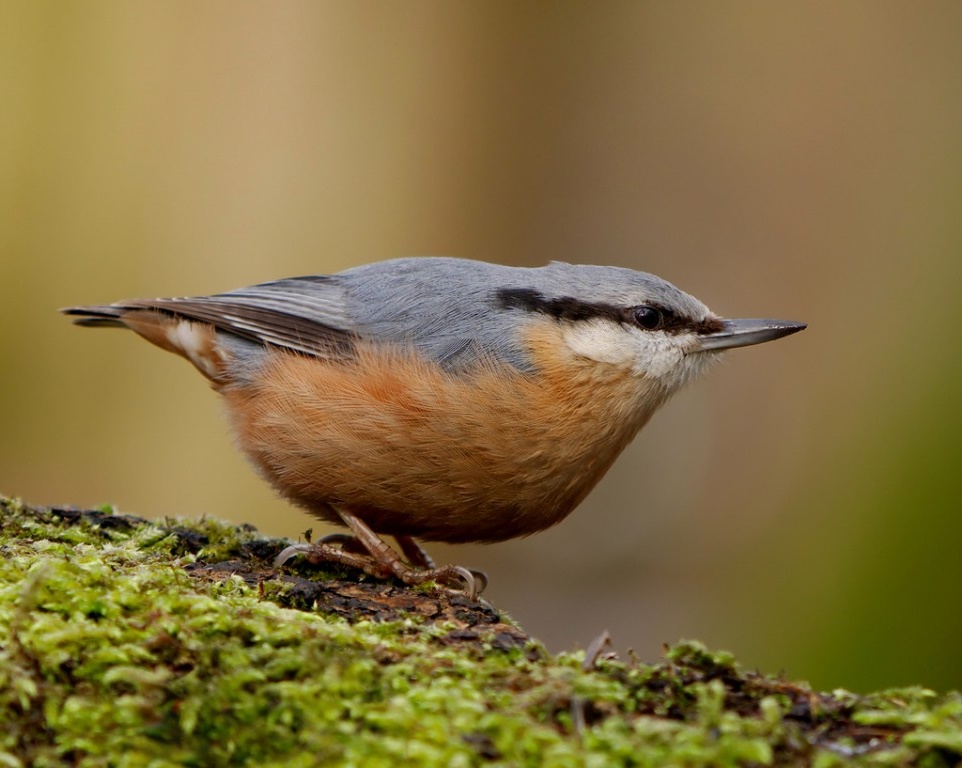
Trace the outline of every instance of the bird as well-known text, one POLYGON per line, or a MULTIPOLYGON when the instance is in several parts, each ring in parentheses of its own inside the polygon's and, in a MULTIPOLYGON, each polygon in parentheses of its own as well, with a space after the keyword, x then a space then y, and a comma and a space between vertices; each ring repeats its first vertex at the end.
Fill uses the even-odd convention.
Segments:
POLYGON ((560 522, 580 504, 663 403, 727 350, 778 339, 806 328, 806 323, 766 319, 723 319, 694 297, 652 274, 621 267, 552 262, 540 267, 517 267, 449 257, 412 257, 375 262, 332 274, 286 278, 208 296, 132 300, 61 309, 80 326, 128 328, 156 346, 188 359, 222 397, 237 444, 263 478, 283 497, 316 517, 351 531, 288 547, 277 559, 279 564, 301 551, 313 562, 337 562, 381 579, 395 577, 409 586, 430 582, 475 598, 488 583, 485 573, 455 565, 437 566, 418 542, 491 543, 534 534, 560 522), (397 550, 383 539, 394 537, 397 550))

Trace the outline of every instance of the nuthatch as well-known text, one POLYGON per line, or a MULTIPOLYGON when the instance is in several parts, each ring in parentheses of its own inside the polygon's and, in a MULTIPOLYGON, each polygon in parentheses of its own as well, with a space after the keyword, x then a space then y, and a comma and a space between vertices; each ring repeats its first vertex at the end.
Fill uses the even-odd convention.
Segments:
POLYGON ((325 521, 349 527, 353 535, 336 534, 312 545, 296 545, 313 559, 341 562, 382 578, 393 574, 407 584, 460 582, 472 597, 485 585, 483 574, 456 566, 436 567, 415 541, 496 542, 541 531, 565 518, 585 497, 656 410, 723 350, 769 341, 805 329, 804 323, 769 320, 724 320, 699 301, 656 276, 622 268, 554 263, 538 268, 517 268, 450 258, 417 258, 379 262, 331 275, 296 277, 204 297, 137 300, 65 309, 82 326, 128 327, 149 341, 190 361, 224 398, 237 443, 277 492, 325 521), (395 536, 404 559, 379 536, 395 536))

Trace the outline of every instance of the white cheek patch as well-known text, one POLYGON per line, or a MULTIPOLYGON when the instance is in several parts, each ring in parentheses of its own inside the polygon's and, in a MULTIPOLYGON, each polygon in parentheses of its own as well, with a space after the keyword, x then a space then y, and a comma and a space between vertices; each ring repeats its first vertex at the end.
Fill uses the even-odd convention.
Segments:
POLYGON ((684 382, 693 372, 688 369, 699 365, 686 354, 687 340, 684 335, 670 334, 660 331, 648 331, 600 319, 570 323, 563 330, 563 340, 574 354, 602 363, 607 363, 629 368, 633 374, 680 384, 684 382))
POLYGON ((619 365, 630 365, 634 356, 634 344, 630 341, 625 329, 609 321, 589 320, 566 324, 563 329, 563 339, 571 351, 575 354, 598 362, 619 365))
POLYGON ((171 345, 182 351, 195 366, 208 376, 212 378, 217 375, 217 368, 214 356, 216 355, 215 346, 212 342, 212 329, 207 326, 201 326, 188 321, 182 321, 169 325, 166 329, 166 335, 171 345))
POLYGON ((650 378, 665 379, 678 375, 684 367, 685 354, 678 335, 670 335, 660 331, 644 331, 637 329, 630 329, 630 333, 637 346, 635 369, 637 373, 645 372, 650 378))

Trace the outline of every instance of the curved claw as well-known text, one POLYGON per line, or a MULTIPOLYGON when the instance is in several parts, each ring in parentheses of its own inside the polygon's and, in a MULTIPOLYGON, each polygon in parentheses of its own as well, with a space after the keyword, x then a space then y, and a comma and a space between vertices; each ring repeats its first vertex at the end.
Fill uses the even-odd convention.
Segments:
POLYGON ((464 583, 464 592, 466 597, 471 600, 476 600, 479 593, 478 585, 473 574, 469 569, 459 566, 452 566, 452 570, 461 578, 464 583))
POLYGON ((487 587, 489 582, 488 578, 485 572, 474 569, 467 569, 472 575, 477 585, 477 595, 482 594, 487 587))
POLYGON ((288 546, 279 553, 274 560, 274 567, 280 567, 297 554, 308 552, 312 549, 312 545, 304 543, 299 543, 288 546))

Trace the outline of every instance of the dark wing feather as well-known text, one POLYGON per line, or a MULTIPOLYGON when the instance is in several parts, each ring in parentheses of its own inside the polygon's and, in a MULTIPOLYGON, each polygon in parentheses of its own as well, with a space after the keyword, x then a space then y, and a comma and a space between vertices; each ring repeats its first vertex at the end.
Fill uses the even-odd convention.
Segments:
POLYGON ((342 355, 349 351, 356 339, 347 313, 344 293, 334 277, 321 276, 285 279, 211 296, 124 301, 104 307, 80 307, 63 310, 67 314, 79 316, 77 323, 83 325, 123 325, 123 314, 131 311, 149 310, 209 324, 221 331, 259 343, 277 346, 313 356, 342 355))

